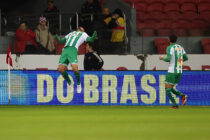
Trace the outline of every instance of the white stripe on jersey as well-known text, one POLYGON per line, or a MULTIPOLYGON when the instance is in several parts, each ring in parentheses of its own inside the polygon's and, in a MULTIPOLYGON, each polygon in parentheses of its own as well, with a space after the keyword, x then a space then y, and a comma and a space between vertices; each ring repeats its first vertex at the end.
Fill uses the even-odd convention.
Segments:
POLYGON ((75 32, 72 32, 65 36, 65 37, 67 41, 66 40, 65 48, 69 43, 69 46, 73 46, 78 49, 80 45, 86 41, 87 37, 90 37, 86 34, 88 33, 77 31, 73 31, 75 32), (72 37, 72 41, 71 39, 72 37))
POLYGON ((182 46, 178 44, 174 44, 170 49, 171 60, 169 66, 168 72, 173 73, 182 73, 183 60, 183 56, 185 53, 185 52, 182 46), (176 56, 176 52, 177 54, 179 56, 176 56))

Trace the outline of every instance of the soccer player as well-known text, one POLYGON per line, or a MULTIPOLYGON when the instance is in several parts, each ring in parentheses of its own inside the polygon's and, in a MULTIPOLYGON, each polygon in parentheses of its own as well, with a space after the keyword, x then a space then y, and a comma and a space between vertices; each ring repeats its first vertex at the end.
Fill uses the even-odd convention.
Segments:
POLYGON ((181 45, 177 44, 176 45, 177 37, 176 35, 171 35, 169 38, 170 44, 171 44, 167 49, 167 57, 160 56, 159 59, 170 63, 169 66, 168 72, 166 76, 165 86, 166 92, 169 98, 172 103, 173 104, 172 109, 177 109, 178 107, 178 106, 175 100, 172 95, 172 93, 181 97, 182 99, 182 105, 185 105, 187 100, 187 95, 185 95, 180 92, 176 89, 175 88, 175 84, 176 86, 179 82, 181 78, 182 72, 183 61, 187 61, 188 59, 188 57, 184 49, 181 45))
POLYGON ((77 80, 77 92, 80 93, 81 93, 82 89, 81 87, 80 74, 78 68, 78 59, 77 57, 78 53, 78 49, 80 45, 84 42, 94 42, 97 36, 97 32, 95 30, 91 38, 85 32, 83 27, 79 27, 77 30, 72 32, 67 35, 62 39, 61 39, 57 36, 55 37, 57 41, 59 44, 63 44, 65 43, 62 53, 60 57, 59 63, 58 70, 62 75, 63 77, 67 82, 70 87, 70 92, 73 92, 74 83, 70 80, 69 76, 66 70, 69 63, 70 63, 72 68, 74 72, 74 74, 77 80))

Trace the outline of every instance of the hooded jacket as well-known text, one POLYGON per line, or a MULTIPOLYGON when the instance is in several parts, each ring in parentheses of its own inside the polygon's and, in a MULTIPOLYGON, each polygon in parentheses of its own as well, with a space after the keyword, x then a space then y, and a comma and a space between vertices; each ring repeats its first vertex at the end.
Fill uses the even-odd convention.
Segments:
POLYGON ((36 42, 37 42, 43 46, 43 47, 47 49, 51 52, 55 49, 53 36, 52 35, 49 31, 48 27, 47 26, 43 27, 39 24, 37 27, 36 31, 35 29, 36 37, 36 42))

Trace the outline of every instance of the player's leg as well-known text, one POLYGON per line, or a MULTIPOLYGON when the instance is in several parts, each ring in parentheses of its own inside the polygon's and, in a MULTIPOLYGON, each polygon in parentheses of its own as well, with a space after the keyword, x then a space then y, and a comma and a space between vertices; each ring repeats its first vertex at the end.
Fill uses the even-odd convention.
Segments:
POLYGON ((172 87, 172 92, 176 95, 177 95, 182 98, 182 105, 185 105, 187 101, 188 96, 182 93, 175 88, 175 85, 173 89, 172 87))
POLYGON ((184 96, 183 95, 181 92, 176 89, 176 87, 175 85, 172 89, 172 92, 176 95, 180 97, 184 96))
POLYGON ((80 73, 78 69, 78 65, 77 64, 73 64, 71 65, 74 72, 75 78, 76 76, 77 84, 77 92, 80 93, 81 93, 82 88, 81 87, 80 74, 80 73))
POLYGON ((59 65, 57 70, 62 74, 63 78, 67 81, 68 85, 71 85, 71 81, 68 74, 66 70, 67 70, 67 67, 69 63, 67 56, 66 55, 66 51, 65 53, 66 49, 65 47, 64 50, 63 50, 59 60, 59 65))
POLYGON ((58 70, 66 81, 67 81, 68 85, 71 85, 71 81, 68 74, 66 70, 67 70, 67 67, 65 65, 61 65, 61 63, 58 67, 58 70))
MULTIPOLYGON (((184 95, 176 89, 176 87, 175 85, 172 89, 172 92, 176 95, 181 97, 184 95)), ((181 78, 181 74, 174 74, 175 78, 175 80, 174 84, 177 85, 179 82, 181 78)))
POLYGON ((82 84, 81 83, 80 78, 80 73, 78 69, 78 65, 77 64, 73 64, 71 65, 74 72, 75 78, 76 76, 77 84, 78 85, 82 84))
MULTIPOLYGON (((176 89, 176 87, 175 85, 172 89, 172 92, 176 95, 182 98, 182 105, 185 105, 187 100, 187 95, 186 95, 182 93, 176 89)), ((180 82, 181 76, 183 74, 180 73, 178 74, 176 74, 175 79, 175 84, 178 84, 180 82)))
POLYGON ((173 108, 178 108, 178 106, 173 96, 172 95, 173 91, 172 93, 172 90, 174 86, 174 81, 175 83, 174 79, 175 81, 174 76, 172 73, 167 73, 166 77, 166 81, 165 86, 166 92, 169 98, 173 105, 172 109, 173 108))
POLYGON ((172 91, 173 85, 171 85, 166 83, 165 86, 166 92, 169 98, 173 105, 173 108, 178 108, 178 106, 173 96, 172 95, 172 91))
POLYGON ((80 74, 78 68, 78 60, 77 56, 78 52, 77 54, 77 49, 74 47, 70 47, 70 51, 71 50, 69 54, 68 59, 71 64, 72 68, 74 72, 75 78, 76 76, 77 84, 77 92, 80 93, 82 89, 81 88, 80 74))

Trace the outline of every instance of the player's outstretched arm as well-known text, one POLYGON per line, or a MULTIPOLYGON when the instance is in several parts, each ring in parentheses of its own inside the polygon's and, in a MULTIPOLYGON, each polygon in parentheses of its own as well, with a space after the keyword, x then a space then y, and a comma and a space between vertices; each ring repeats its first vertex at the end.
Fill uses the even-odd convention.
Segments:
POLYGON ((89 42, 94 42, 97 36, 97 32, 95 30, 93 34, 91 37, 87 37, 86 41, 89 42))
POLYGON ((184 54, 183 57, 183 61, 187 61, 188 59, 188 58, 187 54, 184 54))
POLYGON ((57 39, 58 44, 64 44, 66 42, 66 38, 60 39, 60 38, 57 34, 55 37, 56 41, 57 39))

